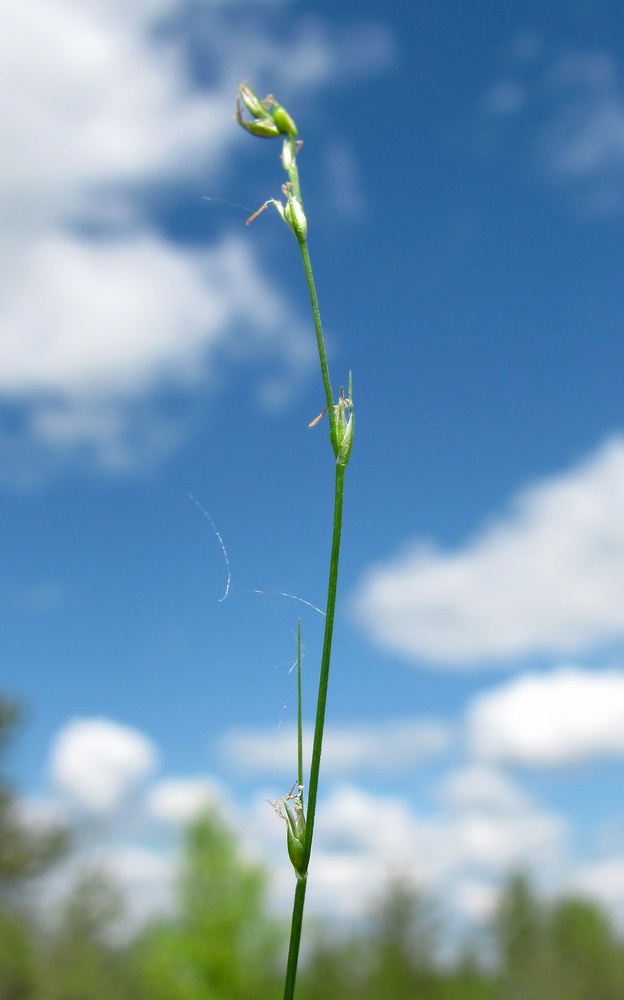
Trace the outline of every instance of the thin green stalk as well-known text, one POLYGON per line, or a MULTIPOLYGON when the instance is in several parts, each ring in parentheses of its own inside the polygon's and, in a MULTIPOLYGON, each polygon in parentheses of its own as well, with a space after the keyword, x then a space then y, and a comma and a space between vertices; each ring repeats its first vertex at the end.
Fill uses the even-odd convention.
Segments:
POLYGON ((301 642, 301 619, 298 620, 297 641, 297 689, 298 719, 297 772, 297 783, 300 790, 303 786, 303 736, 302 713, 302 665, 301 642))
POLYGON ((336 601, 342 526, 345 467, 336 463, 335 473, 334 515, 324 636, 321 662, 316 715, 307 803, 306 840, 303 864, 307 870, 311 851, 315 817, 328 687, 336 601))
POLYGON ((288 851, 297 875, 283 1000, 293 1000, 296 981, 308 871, 314 830, 331 656, 342 528, 345 471, 350 455, 354 430, 351 378, 347 398, 342 388, 338 401, 334 403, 316 291, 307 243, 307 222, 302 204, 296 158, 301 145, 298 141, 296 125, 285 109, 271 96, 261 100, 245 83, 239 89, 236 117, 240 125, 252 134, 267 138, 281 138, 283 142, 281 160, 290 181, 282 187, 288 204, 271 199, 246 221, 250 222, 271 203, 295 235, 301 252, 316 333, 318 353, 330 427, 330 438, 335 458, 334 512, 325 622, 307 803, 307 820, 303 810, 301 651, 300 624, 298 630, 298 788, 296 796, 293 789, 276 807, 281 818, 286 821, 288 851), (240 101, 251 117, 246 119, 240 101))
MULTIPOLYGON (((285 1000, 290 1000, 294 994, 298 965, 307 879, 307 874, 298 876, 294 898, 289 947, 285 980, 284 995, 285 1000)), ((298 791, 299 795, 303 785, 303 727, 302 704, 301 622, 299 618, 297 634, 297 696, 298 708, 297 712, 298 726, 297 768, 298 778, 298 791)))
POLYGON ((293 907, 290 938, 283 998, 287 1000, 291 1000, 294 996, 298 966, 299 951, 301 938, 305 897, 307 885, 307 876, 297 878, 293 907))
MULTIPOLYGON (((322 651, 307 805, 305 844, 298 875, 293 907, 286 976, 283 996, 285 1000, 293 1000, 297 973, 307 881, 307 875, 313 839, 330 668, 338 577, 343 511, 345 465, 337 461, 335 467, 334 512, 323 647, 322 651)), ((295 230, 302 257, 315 328, 320 366, 327 404, 332 446, 337 457, 340 450, 340 442, 337 431, 337 416, 334 404, 318 301, 306 236, 295 230)), ((296 178, 295 190, 299 198, 298 174, 296 178)), ((299 723, 299 739, 303 729, 299 723)))
POLYGON ((326 398, 327 410, 330 423, 332 443, 335 451, 335 417, 333 396, 327 360, 318 302, 310 258, 306 240, 298 239, 304 267, 316 333, 318 351, 322 377, 326 398))
POLYGON ((292 916, 286 976, 283 1000, 293 1000, 296 980, 307 880, 307 871, 311 852, 315 818, 329 677, 337 588, 342 527, 345 467, 336 463, 335 473, 334 517, 328 586, 324 638, 321 663, 307 807, 305 846, 300 868, 305 874, 297 879, 292 916))

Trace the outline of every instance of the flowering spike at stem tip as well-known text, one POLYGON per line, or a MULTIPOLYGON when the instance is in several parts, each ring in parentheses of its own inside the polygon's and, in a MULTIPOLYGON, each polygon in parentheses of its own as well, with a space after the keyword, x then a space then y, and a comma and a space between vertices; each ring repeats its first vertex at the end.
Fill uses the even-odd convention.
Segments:
POLYGON ((242 113, 239 102, 237 100, 236 119, 240 126, 252 134, 260 137, 273 138, 279 137, 280 133, 277 127, 270 118, 264 117, 259 117, 248 120, 244 119, 242 113))
POLYGON ((273 138, 286 135, 291 141, 297 137, 297 129, 293 120, 285 109, 270 95, 262 101, 246 83, 239 85, 239 96, 237 100, 236 119, 240 125, 252 134, 262 137, 273 138), (251 116, 249 120, 244 118, 240 104, 241 100, 251 116))

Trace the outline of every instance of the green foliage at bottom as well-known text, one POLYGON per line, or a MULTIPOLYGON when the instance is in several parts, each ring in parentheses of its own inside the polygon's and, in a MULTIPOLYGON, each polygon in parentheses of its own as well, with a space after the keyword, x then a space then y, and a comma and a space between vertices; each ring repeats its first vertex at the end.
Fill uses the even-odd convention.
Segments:
POLYGON ((563 899, 546 906, 538 901, 525 877, 517 877, 510 882, 501 907, 498 924, 502 973, 499 1000, 621 1000, 624 996, 624 948, 606 917, 594 903, 579 899, 563 899))
POLYGON ((265 877, 262 869, 241 858, 232 836, 215 817, 205 815, 188 829, 179 891, 180 915, 175 921, 155 926, 146 932, 140 944, 138 962, 144 987, 154 1000, 258 1000, 275 995, 276 984, 279 980, 278 966, 284 938, 282 930, 268 913, 265 896, 265 877))
MULTIPOLYGON (((92 875, 76 887, 54 920, 42 926, 12 905, 0 904, 0 1000, 279 1000, 286 931, 268 911, 263 870, 243 858, 231 834, 216 817, 205 816, 189 828, 180 877, 177 915, 147 927, 139 940, 116 946, 111 935, 120 902, 101 876, 92 875)), ((342 935, 335 928, 309 927, 307 949, 297 985, 296 1000, 620 1000, 624 995, 624 947, 605 915, 592 903, 578 899, 541 902, 524 879, 511 880, 493 925, 498 961, 487 973, 476 960, 460 959, 452 966, 441 964, 437 957, 440 923, 427 899, 392 881, 376 902, 367 924, 342 935)))
POLYGON ((122 910, 121 899, 102 873, 94 871, 85 875, 74 888, 49 929, 39 929, 37 955, 37 987, 34 993, 35 1000, 135 1000, 141 1000, 136 979, 132 973, 130 957, 126 950, 114 944, 111 939, 115 922, 122 910))
POLYGON ((0 911, 0 1000, 26 1000, 33 995, 35 983, 35 967, 30 928, 17 914, 0 911))
MULTIPOLYGON (((215 814, 202 816, 187 829, 181 860, 175 916, 147 927, 138 940, 120 944, 114 933, 122 901, 100 873, 85 876, 53 914, 29 910, 24 901, 36 899, 32 876, 50 866, 65 841, 31 833, 19 820, 11 790, 0 775, 0 1000, 276 1000, 280 997, 287 930, 269 911, 264 870, 244 857, 234 836, 215 814)), ((460 959, 451 967, 437 960, 440 923, 430 902, 399 880, 391 881, 374 904, 367 924, 342 935, 335 927, 308 928, 307 947, 296 989, 296 1000, 624 1000, 624 946, 605 914, 593 903, 576 898, 543 902, 523 877, 510 880, 492 925, 491 967, 486 973, 476 960, 460 959)), ((16 716, 0 697, 0 749, 16 716)))
POLYGON ((338 942, 320 931, 302 970, 297 995, 297 1000, 437 1000, 494 1000, 495 983, 475 967, 470 969, 459 963, 457 969, 445 970, 436 960, 439 922, 430 902, 398 880, 392 880, 386 887, 374 906, 367 924, 360 932, 338 942))

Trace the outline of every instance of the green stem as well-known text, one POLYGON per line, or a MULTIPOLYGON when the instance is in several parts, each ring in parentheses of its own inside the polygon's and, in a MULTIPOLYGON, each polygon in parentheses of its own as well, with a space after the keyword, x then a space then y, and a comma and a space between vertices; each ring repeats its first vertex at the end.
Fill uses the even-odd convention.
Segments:
POLYGON ((292 1000, 294 995, 297 973, 305 897, 307 882, 307 876, 297 880, 293 906, 291 930, 284 989, 283 1000, 292 1000))
POLYGON ((303 783, 303 734, 302 711, 302 670, 301 647, 301 619, 298 620, 297 641, 297 689, 298 711, 298 722, 297 771, 298 793, 300 793, 303 783))
POLYGON ((307 871, 311 851, 316 807, 329 677, 338 577, 342 526, 345 466, 336 464, 335 471, 334 516, 323 647, 322 652, 316 714, 307 803, 306 830, 306 845, 302 865, 303 870, 307 871))
POLYGON ((284 993, 284 1000, 293 1000, 301 936, 308 866, 311 852, 316 808, 329 677, 337 588, 342 525, 345 467, 337 464, 335 473, 334 516, 324 636, 321 664, 307 806, 305 850, 300 870, 307 873, 297 880, 292 916, 289 947, 284 993))
POLYGON ((290 160, 290 167, 287 171, 292 187, 293 192, 301 203, 301 195, 298 169, 296 160, 297 150, 297 141, 290 137, 289 142, 291 155, 290 160))
POLYGON ((325 392, 327 409, 330 424, 332 445, 337 455, 337 448, 335 430, 335 418, 334 403, 323 335, 320 314, 310 258, 306 241, 298 239, 309 293, 316 334, 318 351, 322 377, 325 392))
MULTIPOLYGON (((292 916, 287 966, 284 990, 284 1000, 293 1000, 296 982, 303 918, 308 869, 311 852, 315 818, 331 656, 337 590, 343 511, 345 465, 336 463, 335 468, 334 513, 324 634, 321 662, 307 804, 305 847, 300 869, 304 874, 297 879, 292 916)), ((339 456, 340 446, 337 430, 337 418, 333 397, 318 302, 310 258, 305 237, 296 234, 301 252, 316 333, 318 353, 330 426, 330 437, 335 456, 339 456)), ((300 201, 298 174, 293 160, 293 171, 289 174, 297 195, 300 201)), ((299 676, 299 698, 301 693, 300 644, 298 650, 299 676)), ((301 705, 299 701, 299 739, 301 739, 301 705)))

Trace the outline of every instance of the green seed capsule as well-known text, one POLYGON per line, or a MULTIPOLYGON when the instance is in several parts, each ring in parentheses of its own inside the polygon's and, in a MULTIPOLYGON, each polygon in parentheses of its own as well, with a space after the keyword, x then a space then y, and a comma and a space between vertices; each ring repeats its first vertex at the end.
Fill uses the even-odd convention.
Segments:
POLYGON ((300 202, 296 197, 290 194, 287 205, 284 210, 284 218, 299 240, 305 241, 307 234, 307 220, 300 202))
POLYGON ((244 119, 239 99, 237 103, 235 117, 240 126, 252 134, 264 137, 278 137, 281 133, 268 114, 267 109, 263 107, 264 115, 261 117, 256 117, 250 120, 244 119))
POLYGON ((300 791, 295 797, 284 799, 287 821, 287 846, 289 857, 298 877, 304 877, 303 862, 305 853, 306 825, 300 791))
POLYGON ((297 135, 297 129, 294 122, 286 110, 276 103, 271 113, 273 120, 281 133, 294 139, 297 135))
POLYGON ((239 85, 239 90, 240 96, 249 112, 256 118, 263 118, 267 116, 268 108, 258 97, 252 89, 246 83, 239 85))
POLYGON ((239 123, 249 132, 257 136, 273 138, 277 137, 281 134, 279 130, 269 118, 259 119, 248 122, 239 119, 239 123))
POLYGON ((306 850, 306 823, 304 815, 302 797, 303 787, 295 783, 288 794, 281 799, 270 803, 279 817, 287 823, 287 848, 290 859, 298 878, 304 878, 306 874, 306 868, 304 868, 304 861, 306 850), (297 794, 292 794, 297 786, 297 794))

